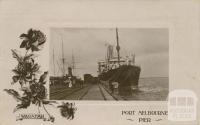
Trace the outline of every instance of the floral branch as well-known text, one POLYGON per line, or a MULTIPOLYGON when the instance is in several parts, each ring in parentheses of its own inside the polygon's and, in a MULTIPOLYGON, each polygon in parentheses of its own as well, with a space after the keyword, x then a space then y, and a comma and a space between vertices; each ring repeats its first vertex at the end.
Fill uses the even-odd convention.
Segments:
MULTIPOLYGON (((15 50, 11 50, 13 58, 17 60, 17 64, 15 68, 11 71, 15 74, 12 76, 12 80, 11 85, 19 83, 21 87, 20 91, 24 92, 21 96, 16 90, 12 89, 5 89, 3 90, 9 94, 9 95, 13 96, 16 101, 19 102, 13 111, 14 112, 18 111, 20 109, 26 109, 32 104, 37 106, 39 112, 39 107, 42 107, 45 111, 49 117, 48 121, 54 122, 55 118, 48 112, 45 106, 46 104, 51 105, 57 102, 47 100, 47 93, 46 89, 44 85, 46 84, 48 72, 44 72, 40 77, 39 80, 35 77, 40 73, 39 71, 40 67, 38 63, 35 62, 35 56, 34 52, 42 50, 43 46, 46 41, 46 36, 39 30, 37 30, 29 29, 27 33, 24 33, 19 36, 22 40, 22 41, 19 47, 26 50, 25 54, 21 55, 19 51, 15 50)), ((73 119, 76 109, 72 103, 64 103, 61 105, 57 107, 60 108, 61 114, 62 116, 67 118, 68 119, 73 119)))
POLYGON ((34 58, 34 53, 35 51, 39 51, 41 50, 43 45, 46 41, 46 36, 39 30, 37 30, 29 29, 27 33, 24 33, 19 36, 22 40, 21 45, 20 43, 20 48, 25 48, 26 52, 24 56, 20 54, 17 50, 11 50, 12 52, 12 57, 16 59, 18 63, 17 66, 11 71, 15 74, 12 77, 12 84, 19 83, 21 87, 21 91, 23 91, 23 93, 21 96, 16 90, 12 89, 4 89, 8 94, 13 96, 17 101, 18 102, 20 102, 15 108, 13 112, 15 112, 20 109, 24 109, 28 108, 31 104, 37 105, 38 107, 42 106, 48 115, 52 122, 54 121, 54 117, 50 115, 44 105, 53 103, 53 101, 46 101, 47 93, 46 89, 44 85, 46 84, 46 80, 48 73, 49 72, 44 72, 40 77, 38 82, 36 76, 37 74, 38 76, 40 67, 38 63, 35 62, 34 58))

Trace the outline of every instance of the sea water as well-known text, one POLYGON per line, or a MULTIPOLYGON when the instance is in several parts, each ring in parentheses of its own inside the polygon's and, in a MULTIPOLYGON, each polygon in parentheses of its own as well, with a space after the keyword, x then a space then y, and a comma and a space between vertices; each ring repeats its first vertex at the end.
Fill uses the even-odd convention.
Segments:
POLYGON ((169 78, 167 77, 149 77, 147 78, 140 78, 139 80, 139 84, 138 89, 133 91, 132 94, 124 96, 125 99, 129 100, 133 100, 150 101, 166 101, 168 96, 169 90, 169 78))

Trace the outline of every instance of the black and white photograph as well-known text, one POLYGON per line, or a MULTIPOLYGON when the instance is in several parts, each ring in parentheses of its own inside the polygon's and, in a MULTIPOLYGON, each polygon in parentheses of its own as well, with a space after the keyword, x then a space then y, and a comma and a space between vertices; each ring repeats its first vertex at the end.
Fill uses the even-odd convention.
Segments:
POLYGON ((65 27, 61 28, 52 27, 50 30, 49 66, 50 90, 50 100, 88 100, 131 101, 166 101, 169 91, 169 32, 168 28, 123 28, 119 27, 105 28, 69 28, 65 27))
POLYGON ((199 101, 200 95, 200 13, 200 0, 195 0, 110 0, 106 1, 102 0, 59 0, 55 1, 43 0, 37 1, 23 0, 18 1, 10 0, 0 0, 0 94, 0 125, 80 125, 175 125, 200 125, 200 105, 199 101))

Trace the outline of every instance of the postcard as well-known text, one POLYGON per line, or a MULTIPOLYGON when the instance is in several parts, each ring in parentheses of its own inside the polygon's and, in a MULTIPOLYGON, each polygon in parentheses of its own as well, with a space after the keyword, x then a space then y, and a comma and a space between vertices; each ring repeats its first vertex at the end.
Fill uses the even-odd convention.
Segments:
POLYGON ((45 0, 41 1, 21 1, 1 0, 0 5, 0 74, 1 78, 0 91, 0 124, 5 125, 11 125, 15 124, 26 125, 40 124, 43 125, 77 125, 81 124, 86 125, 175 125, 196 125, 200 124, 199 113, 200 67, 199 69, 200 59, 200 2, 196 0, 181 0, 168 1, 164 0, 152 1, 144 0, 140 1, 136 0, 131 1, 127 0, 123 1, 119 0, 97 1, 86 0, 78 1, 49 1, 45 0))

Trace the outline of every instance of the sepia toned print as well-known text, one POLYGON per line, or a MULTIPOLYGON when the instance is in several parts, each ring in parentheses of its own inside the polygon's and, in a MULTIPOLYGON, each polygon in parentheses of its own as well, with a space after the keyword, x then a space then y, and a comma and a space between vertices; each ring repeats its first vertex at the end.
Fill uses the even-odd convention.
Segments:
MULTIPOLYGON (((22 0, 18 1, 6 0, 0 0, 0 7, 0 77, 1 75, 0 84, 0 108, 1 114, 0 121, 0 125, 13 125, 17 124, 24 125, 55 125, 122 125, 196 125, 200 124, 199 100, 200 96, 200 55, 200 24, 199 26, 200 18, 199 14, 200 5, 198 0, 175 0, 171 1, 163 0, 109 0, 103 1, 97 0, 93 1, 89 0, 74 1, 70 0, 46 1, 48 0, 36 1, 32 1, 22 0), (25 70, 21 76, 11 70, 20 65, 16 57, 14 59, 12 54, 16 53, 24 58, 26 53, 26 48, 20 48, 20 45, 29 47, 30 44, 32 47, 26 55, 33 54, 34 59, 28 59, 22 63, 30 67, 35 66, 34 70, 39 69, 36 75, 26 73, 33 70, 25 70), (45 35, 46 42, 43 44, 40 42, 33 42, 26 44, 20 37, 21 34, 28 34, 29 29, 40 31, 45 35)), ((17 71, 21 71, 20 67, 17 71)))
MULTIPOLYGON (((41 119, 44 121, 49 121, 53 122, 55 121, 55 117, 49 113, 49 112, 46 107, 46 105, 52 105, 56 103, 58 104, 57 102, 53 101, 49 101, 47 98, 47 90, 45 85, 47 81, 48 71, 45 71, 41 76, 40 73, 40 65, 36 62, 35 61, 36 51, 41 51, 43 47, 42 47, 45 42, 46 44, 46 35, 42 32, 40 30, 36 30, 31 28, 26 32, 28 33, 23 33, 19 36, 22 40, 22 41, 19 47, 21 49, 25 49, 25 52, 23 56, 21 53, 22 52, 15 49, 11 49, 12 53, 12 57, 17 60, 17 66, 11 71, 15 74, 12 76, 12 80, 11 85, 18 84, 20 85, 20 91, 16 89, 18 88, 12 89, 4 89, 4 91, 13 97, 18 103, 15 108, 14 107, 13 113, 17 112, 19 110, 26 110, 33 105, 37 106, 38 113, 24 113, 20 114, 16 117, 16 121, 20 120, 29 119, 41 119), (40 113, 41 108, 42 109, 43 109, 47 115, 46 119, 45 115, 40 113)), ((67 119, 73 120, 72 119, 74 118, 75 108, 75 104, 62 102, 62 105, 57 106, 57 108, 60 108, 61 115, 67 119)))
POLYGON ((169 84, 168 71, 168 39, 168 29, 164 28, 86 28, 51 28, 50 55, 50 99, 53 100, 120 100, 124 101, 129 100, 162 101, 166 100, 168 93, 169 84))

